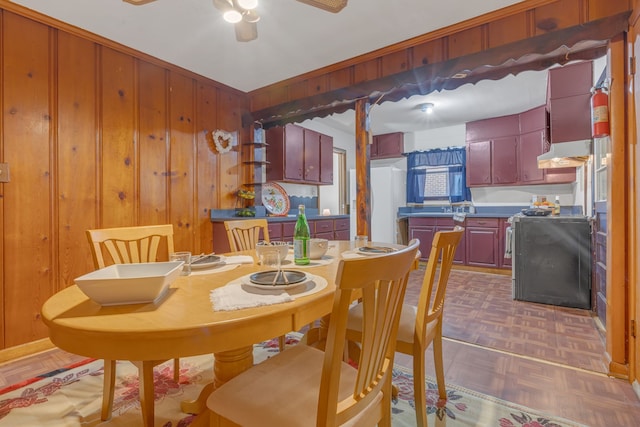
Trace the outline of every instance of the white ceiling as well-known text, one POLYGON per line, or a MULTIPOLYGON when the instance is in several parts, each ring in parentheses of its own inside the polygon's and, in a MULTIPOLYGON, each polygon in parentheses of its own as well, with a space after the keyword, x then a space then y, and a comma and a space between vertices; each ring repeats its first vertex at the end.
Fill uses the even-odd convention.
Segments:
MULTIPOLYGON (((448 0, 444 2, 431 0, 351 0, 341 12, 333 14, 293 0, 259 0, 258 39, 250 42, 237 42, 232 24, 226 23, 211 0, 161 0, 138 6, 117 0, 12 0, 16 3, 128 46, 240 90, 249 91, 344 60, 519 2, 515 0, 448 0)), ((400 131, 409 132, 463 123, 467 121, 523 111, 545 103, 546 72, 526 72, 496 82, 488 80, 451 91, 439 92, 395 103, 383 102, 371 109, 371 126, 374 134, 400 131), (416 106, 423 102, 435 103, 433 115, 425 115, 416 106)), ((326 125, 348 132, 354 132, 353 111, 323 119, 326 125)))

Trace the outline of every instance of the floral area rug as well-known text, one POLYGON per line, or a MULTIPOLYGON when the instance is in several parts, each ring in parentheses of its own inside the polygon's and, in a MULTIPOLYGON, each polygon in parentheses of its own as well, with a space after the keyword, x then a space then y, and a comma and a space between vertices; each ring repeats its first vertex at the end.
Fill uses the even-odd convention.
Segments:
MULTIPOLYGON (((138 378, 136 368, 129 362, 118 362, 116 386, 112 418, 106 422, 99 419, 102 397, 103 364, 101 360, 88 360, 7 388, 0 390, 0 426, 40 427, 59 426, 127 426, 132 427, 141 425, 141 417, 138 399, 138 378)), ((581 425, 562 419, 537 413, 530 409, 483 395, 447 383, 448 397, 447 401, 439 401, 434 379, 428 378, 427 390, 428 421, 430 427, 464 427, 468 426, 499 427, 573 427, 581 425)), ((191 422, 194 416, 180 412, 180 401, 195 399, 203 386, 212 380, 213 355, 180 358, 180 382, 173 381, 172 362, 169 361, 155 368, 155 425, 165 427, 187 427, 191 422)), ((392 403, 392 426, 410 427, 416 425, 411 371, 404 368, 396 367, 393 381, 399 390, 398 399, 392 403)), ((257 364, 278 352, 277 339, 254 346, 254 359, 257 364)), ((289 334, 287 338, 287 344, 297 344, 299 334, 289 334)))

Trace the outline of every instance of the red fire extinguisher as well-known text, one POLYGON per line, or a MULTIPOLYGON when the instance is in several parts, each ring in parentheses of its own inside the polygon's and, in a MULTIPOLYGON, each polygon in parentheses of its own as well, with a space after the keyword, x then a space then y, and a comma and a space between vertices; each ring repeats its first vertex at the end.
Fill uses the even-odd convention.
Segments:
POLYGON ((594 88, 591 99, 592 121, 592 131, 593 137, 604 137, 609 135, 610 131, 609 127, 608 108, 608 96, 603 87, 594 88))

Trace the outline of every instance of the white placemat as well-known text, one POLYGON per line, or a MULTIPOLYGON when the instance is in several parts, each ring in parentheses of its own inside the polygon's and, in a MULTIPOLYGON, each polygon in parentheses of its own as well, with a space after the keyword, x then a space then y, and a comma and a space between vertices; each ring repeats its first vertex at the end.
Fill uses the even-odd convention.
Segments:
POLYGON ((282 289, 268 290, 260 288, 256 288, 244 283, 249 283, 250 274, 241 277, 230 282, 226 285, 220 288, 215 289, 210 292, 210 298, 212 305, 214 311, 227 311, 275 304, 293 301, 294 299, 313 294, 322 290, 327 287, 328 282, 323 277, 312 275, 307 273, 307 279, 298 286, 287 289, 282 289))
POLYGON ((234 256, 224 256, 224 263, 210 268, 202 269, 193 269, 192 267, 191 275, 202 275, 213 274, 231 270, 237 268, 241 264, 253 264, 254 262, 253 257, 246 255, 238 255, 234 256))
POLYGON ((291 267, 298 268, 306 268, 315 267, 330 264, 337 260, 336 256, 327 254, 322 257, 323 258, 317 259, 311 259, 309 264, 305 265, 295 265, 294 260, 293 254, 289 254, 281 264, 282 268, 287 268, 291 267))

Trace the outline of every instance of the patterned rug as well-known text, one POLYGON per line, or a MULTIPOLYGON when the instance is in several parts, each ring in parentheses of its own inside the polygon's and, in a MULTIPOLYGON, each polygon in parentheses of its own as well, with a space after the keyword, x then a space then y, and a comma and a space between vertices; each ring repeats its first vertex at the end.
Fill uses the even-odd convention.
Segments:
MULTIPOLYGON (((0 426, 46 427, 51 426, 139 426, 141 422, 138 398, 138 382, 137 371, 133 365, 127 362, 118 362, 116 387, 112 420, 104 422, 99 419, 102 395, 103 364, 101 360, 88 360, 0 390, 0 426)), ((529 427, 558 427, 581 426, 566 420, 538 413, 524 407, 483 395, 447 383, 448 401, 438 401, 437 388, 433 379, 428 378, 427 402, 430 426, 460 427, 464 426, 529 427)), ((179 383, 173 382, 172 362, 167 362, 155 368, 155 425, 166 427, 188 427, 194 417, 180 412, 180 401, 196 398, 203 385, 211 381, 212 355, 180 358, 180 379, 179 383)), ((411 371, 396 366, 393 383, 399 388, 398 399, 393 403, 392 418, 394 426, 412 427, 416 425, 411 371)), ((277 339, 254 346, 254 360, 258 363, 278 352, 277 339)), ((298 334, 287 335, 287 344, 296 344, 299 338, 298 334)))

